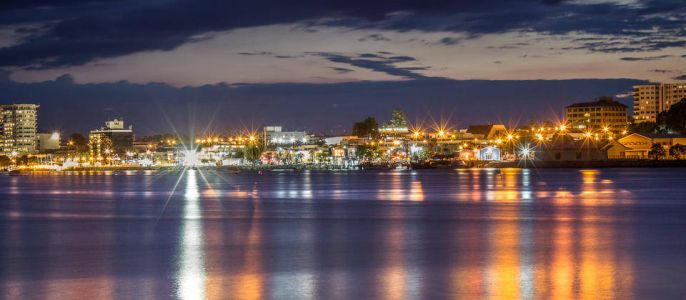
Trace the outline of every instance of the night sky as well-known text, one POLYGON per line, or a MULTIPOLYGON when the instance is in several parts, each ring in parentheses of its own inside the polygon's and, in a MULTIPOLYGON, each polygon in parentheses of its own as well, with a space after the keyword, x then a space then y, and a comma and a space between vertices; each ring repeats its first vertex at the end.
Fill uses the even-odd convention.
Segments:
POLYGON ((564 106, 574 101, 588 101, 600 95, 611 95, 629 106, 631 85, 649 81, 686 82, 686 7, 683 0, 665 1, 598 0, 584 1, 442 1, 438 0, 360 1, 356 0, 146 1, 0 1, 0 103, 40 103, 40 131, 84 132, 100 126, 107 118, 122 117, 141 135, 172 131, 221 132, 230 128, 257 128, 267 124, 324 133, 350 132, 351 123, 372 114, 383 122, 394 108, 406 109, 412 122, 426 125, 446 119, 459 128, 474 123, 502 122, 507 124, 526 123, 533 118, 560 118, 564 106))

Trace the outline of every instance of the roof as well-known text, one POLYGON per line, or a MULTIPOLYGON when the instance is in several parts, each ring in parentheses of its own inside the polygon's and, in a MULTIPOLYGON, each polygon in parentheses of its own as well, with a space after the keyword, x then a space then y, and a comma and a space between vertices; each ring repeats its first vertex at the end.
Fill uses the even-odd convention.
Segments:
POLYGON ((607 97, 602 97, 597 100, 598 101, 589 102, 575 103, 568 106, 566 107, 568 108, 585 107, 622 107, 626 108, 627 106, 623 104, 616 101, 613 101, 612 98, 607 97))
POLYGON ((470 125, 467 130, 468 133, 476 134, 480 134, 486 136, 490 133, 491 130, 494 125, 470 125))
POLYGON ((649 138, 653 139, 658 138, 686 138, 686 135, 670 134, 651 133, 647 134, 640 134, 642 135, 649 138))

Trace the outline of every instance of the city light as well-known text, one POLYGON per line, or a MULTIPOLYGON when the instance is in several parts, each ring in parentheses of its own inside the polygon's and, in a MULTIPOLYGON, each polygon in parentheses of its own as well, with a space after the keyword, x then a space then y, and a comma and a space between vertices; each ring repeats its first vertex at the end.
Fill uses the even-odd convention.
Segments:
POLYGON ((194 150, 191 150, 187 149, 183 151, 183 165, 187 167, 192 167, 197 165, 199 161, 198 157, 198 153, 194 150))

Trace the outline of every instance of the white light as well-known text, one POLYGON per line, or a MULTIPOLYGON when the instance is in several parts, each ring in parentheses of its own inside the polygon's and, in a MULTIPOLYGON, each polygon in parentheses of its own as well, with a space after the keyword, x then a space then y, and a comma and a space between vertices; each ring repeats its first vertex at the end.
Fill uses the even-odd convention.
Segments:
POLYGON ((184 158, 183 165, 189 167, 195 166, 198 162, 198 154, 196 151, 192 150, 184 150, 183 155, 184 153, 184 158))

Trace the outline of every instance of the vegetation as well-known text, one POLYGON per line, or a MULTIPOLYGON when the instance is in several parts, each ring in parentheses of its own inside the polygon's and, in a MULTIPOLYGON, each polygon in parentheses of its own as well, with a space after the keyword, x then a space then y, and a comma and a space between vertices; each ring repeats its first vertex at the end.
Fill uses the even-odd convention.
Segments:
POLYGON ((682 156, 686 153, 686 146, 678 144, 674 144, 676 145, 671 146, 669 150, 669 155, 675 159, 680 160, 682 156))
POLYGON ((6 167, 10 165, 11 164, 11 160, 10 157, 4 155, 0 155, 0 167, 6 167))
POLYGON ((357 148, 356 152, 357 156, 360 160, 369 159, 373 159, 379 157, 383 154, 383 150, 380 149, 380 147, 372 145, 361 145, 357 148))
POLYGON ((668 111, 663 112, 658 115, 658 124, 662 125, 670 131, 675 132, 682 134, 686 134, 686 97, 679 102, 672 105, 668 111))
POLYGON ((371 117, 367 117, 367 118, 359 122, 354 123, 352 130, 352 135, 360 137, 366 137, 377 138, 379 134, 379 127, 378 123, 375 118, 371 117))
POLYGON ((658 143, 654 143, 651 147, 651 149, 648 154, 656 160, 659 160, 660 157, 664 157, 666 155, 666 151, 662 145, 658 143))
POLYGON ((246 145, 243 152, 244 156, 245 159, 249 161, 254 162, 260 158, 264 150, 264 146, 263 143, 255 141, 246 145))
POLYGON ((78 133, 74 133, 69 136, 68 142, 67 140, 68 146, 71 150, 75 150, 78 152, 84 152, 88 150, 88 141, 82 134, 78 133))
POLYGON ((632 123, 630 126, 629 131, 634 133, 645 134, 649 134, 661 132, 658 126, 655 122, 643 122, 641 123, 632 123))

